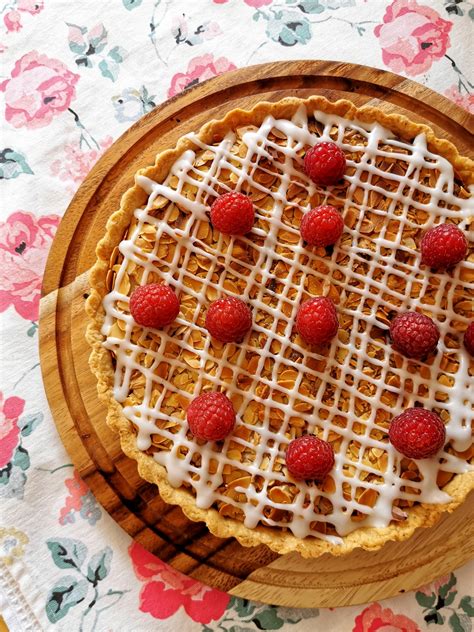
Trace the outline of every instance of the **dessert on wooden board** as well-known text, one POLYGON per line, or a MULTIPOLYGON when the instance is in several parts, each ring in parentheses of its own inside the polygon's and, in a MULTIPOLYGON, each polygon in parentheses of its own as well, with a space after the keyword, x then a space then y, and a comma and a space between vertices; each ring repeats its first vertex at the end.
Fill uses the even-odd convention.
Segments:
POLYGON ((108 423, 119 433, 125 453, 137 460, 141 477, 157 484, 165 501, 180 505, 191 520, 204 520, 216 536, 235 536, 244 546, 264 543, 279 552, 298 551, 308 558, 328 551, 339 555, 359 546, 374 550, 388 540, 408 538, 417 526, 433 524, 443 511, 452 511, 474 486, 472 460, 474 254, 467 241, 474 217, 470 187, 474 184, 473 163, 426 127, 372 107, 356 108, 351 103, 315 97, 260 104, 250 111, 235 110, 180 140, 176 148, 158 155, 154 166, 138 171, 134 186, 124 194, 120 209, 110 217, 91 276, 88 338, 92 346, 91 366, 97 376, 99 393, 108 405, 108 423))

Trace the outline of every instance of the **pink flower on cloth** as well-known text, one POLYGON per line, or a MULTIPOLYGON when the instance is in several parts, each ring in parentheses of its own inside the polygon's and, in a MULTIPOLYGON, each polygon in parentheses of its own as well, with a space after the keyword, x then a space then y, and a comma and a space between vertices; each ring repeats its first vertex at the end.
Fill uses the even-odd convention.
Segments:
POLYGON ((8 32, 15 32, 19 31, 22 27, 21 20, 21 15, 18 11, 13 9, 7 12, 4 16, 3 20, 8 32))
POLYGON ((447 97, 453 101, 458 105, 474 115, 474 94, 461 94, 455 84, 448 89, 444 93, 447 97))
POLYGON ((188 65, 186 73, 178 73, 173 76, 170 87, 168 91, 168 97, 174 96, 189 87, 225 72, 236 69, 234 64, 224 57, 214 58, 212 54, 205 54, 205 55, 191 59, 188 65))
POLYGON ((44 6, 44 0, 16 0, 16 8, 20 11, 26 12, 34 15, 39 13, 43 10, 44 6))
POLYGON ((31 321, 37 320, 38 316, 42 277, 49 249, 60 219, 58 215, 50 215, 37 218, 33 214, 23 211, 17 211, 8 217, 6 222, 0 222, 0 312, 5 311, 11 304, 20 316, 31 321))
POLYGON ((171 616, 182 606, 193 621, 207 625, 210 621, 219 619, 224 612, 230 599, 228 594, 211 588, 178 572, 147 551, 140 544, 133 542, 129 548, 129 552, 135 573, 139 580, 146 582, 140 593, 140 610, 151 614, 154 618, 165 619, 171 616))
POLYGON ((72 195, 76 191, 79 185, 85 178, 93 166, 106 149, 112 145, 113 141, 112 137, 108 136, 99 142, 99 149, 95 148, 83 150, 80 145, 79 141, 68 143, 64 145, 63 153, 62 157, 52 162, 50 168, 52 175, 58 177, 61 181, 71 182, 72 186, 67 189, 72 195))
POLYGON ((4 81, 0 84, 0 90, 5 92, 5 102, 6 106, 5 115, 7 121, 17 128, 26 127, 31 129, 47 126, 55 116, 69 108, 71 102, 75 96, 75 85, 79 79, 79 75, 74 74, 59 60, 50 58, 35 51, 31 51, 17 61, 11 74, 11 78, 4 81))
POLYGON ((87 486, 80 477, 78 472, 74 469, 73 477, 65 479, 64 483, 69 491, 69 495, 65 498, 65 505, 60 509, 59 522, 62 526, 70 523, 74 523, 77 515, 88 521, 92 526, 101 518, 101 511, 95 499, 87 486))
POLYGON ((362 611, 356 618, 353 632, 421 632, 419 628, 415 622, 404 615, 396 614, 389 608, 384 608, 378 603, 373 603, 362 611))
POLYGON ((25 401, 18 397, 13 396, 4 400, 2 391, 0 393, 0 469, 5 467, 10 461, 17 445, 20 430, 17 424, 18 419, 24 410, 25 401))
POLYGON ((440 588, 449 582, 450 578, 449 574, 439 578, 430 584, 425 585, 417 589, 417 592, 421 592, 429 597, 433 593, 437 594, 440 588))
POLYGON ((418 75, 429 70, 434 61, 443 57, 450 44, 449 34, 452 27, 452 23, 441 18, 438 12, 426 5, 420 5, 414 0, 395 0, 387 9, 383 19, 383 23, 375 28, 375 34, 380 40, 383 62, 392 70, 398 73, 403 72, 410 76, 418 75))

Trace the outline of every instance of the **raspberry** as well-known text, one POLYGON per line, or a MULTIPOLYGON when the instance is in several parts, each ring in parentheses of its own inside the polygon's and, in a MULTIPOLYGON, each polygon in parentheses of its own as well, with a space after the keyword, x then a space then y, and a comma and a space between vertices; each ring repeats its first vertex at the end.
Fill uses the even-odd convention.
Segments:
POLYGON ((218 197, 213 203, 211 207, 210 214, 211 221, 214 227, 222 233, 230 235, 243 235, 247 233, 252 229, 255 217, 254 208, 250 199, 245 195, 239 192, 229 192, 218 197))
POLYGON ((300 228, 302 239, 311 245, 320 246, 327 246, 332 245, 341 237, 344 227, 344 222, 342 217, 335 207, 328 205, 324 205, 312 209, 307 213, 303 217, 300 228))
POLYGON ((469 325, 464 335, 464 345, 466 349, 470 355, 474 356, 474 321, 469 324, 469 325))
POLYGON ((137 287, 130 296, 130 312, 136 323, 145 327, 161 328, 169 324, 174 321, 178 314, 180 309, 180 304, 178 298, 172 288, 166 285, 158 283, 154 283, 137 287))
POLYGON ((442 419, 435 413, 422 408, 409 408, 391 421, 389 432, 389 439, 398 452, 411 459, 422 459, 434 456, 444 445, 446 438, 446 431, 442 419))
POLYGON ((340 180, 344 174, 346 166, 346 160, 344 152, 333 142, 329 142, 323 141, 308 150, 305 155, 304 160, 304 168, 307 175, 318 185, 329 185, 334 184, 340 180))
POLYGON ((441 224, 426 231, 421 240, 421 263, 433 268, 447 268, 456 264, 463 260, 466 256, 468 249, 468 243, 464 234, 458 227, 453 224, 441 224))
POLYGON ((394 349, 409 358, 415 358, 419 359, 431 352, 435 350, 439 339, 439 330, 436 324, 428 317, 420 313, 408 311, 395 317, 390 326, 390 334, 394 349))
POLYGON ((248 306, 241 300, 235 297, 226 297, 215 301, 211 303, 208 309, 205 322, 206 327, 212 337, 224 343, 240 341, 252 326, 252 313, 248 306))
POLYGON ((233 429, 235 422, 235 414, 232 403, 223 393, 217 392, 211 392, 202 394, 192 401, 187 410, 187 419, 190 430, 194 437, 206 441, 219 441, 224 439, 233 429))
POLYGON ((296 329, 305 342, 310 345, 327 343, 336 335, 339 327, 336 310, 334 305, 331 299, 323 297, 314 297, 302 303, 298 310, 296 318, 296 329))
POLYGON ((289 473, 296 479, 306 480, 311 479, 321 480, 327 475, 334 465, 334 453, 331 444, 313 435, 308 434, 292 440, 288 446, 286 454, 286 465, 289 473))

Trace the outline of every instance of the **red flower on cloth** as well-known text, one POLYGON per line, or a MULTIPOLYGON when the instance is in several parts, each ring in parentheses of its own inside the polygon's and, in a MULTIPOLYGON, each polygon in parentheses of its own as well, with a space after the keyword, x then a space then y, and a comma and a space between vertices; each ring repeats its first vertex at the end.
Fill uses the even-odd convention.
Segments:
POLYGON ((205 55, 191 59, 188 65, 186 73, 178 73, 173 76, 170 87, 168 91, 168 97, 174 96, 184 90, 198 83, 228 71, 236 69, 234 64, 224 57, 214 58, 212 54, 205 54, 205 55))
POLYGON ((79 79, 79 75, 74 74, 59 60, 50 58, 35 51, 31 51, 16 62, 10 78, 0 83, 0 90, 5 92, 5 117, 7 121, 17 128, 21 127, 36 128, 47 126, 55 116, 69 108, 71 102, 75 95, 75 85, 79 79))
POLYGON ((429 70, 434 61, 443 57, 450 44, 449 34, 452 27, 452 22, 446 21, 433 9, 428 6, 420 5, 414 0, 395 0, 387 9, 383 19, 383 23, 375 28, 375 34, 380 40, 383 61, 389 68, 398 73, 403 72, 410 76, 418 75, 429 70))
POLYGON ((33 214, 23 211, 17 211, 8 217, 6 222, 0 222, 0 312, 5 311, 11 304, 20 316, 31 321, 37 320, 38 316, 42 277, 49 249, 60 219, 58 215, 50 215, 37 218, 33 214))
POLYGON ((9 463, 18 444, 18 439, 20 430, 17 424, 19 416, 23 413, 25 402, 23 399, 13 396, 4 400, 2 391, 0 394, 0 469, 5 467, 9 463))
POLYGON ((373 603, 362 611, 356 618, 353 632, 421 632, 418 626, 415 622, 404 615, 396 614, 389 608, 384 608, 378 603, 373 603))
POLYGON ((182 606, 193 621, 204 624, 220 618, 224 612, 230 599, 228 594, 211 588, 178 572, 147 551, 140 545, 134 542, 129 546, 129 552, 135 573, 139 580, 146 582, 140 592, 140 611, 149 613, 156 619, 165 619, 171 616, 182 606))

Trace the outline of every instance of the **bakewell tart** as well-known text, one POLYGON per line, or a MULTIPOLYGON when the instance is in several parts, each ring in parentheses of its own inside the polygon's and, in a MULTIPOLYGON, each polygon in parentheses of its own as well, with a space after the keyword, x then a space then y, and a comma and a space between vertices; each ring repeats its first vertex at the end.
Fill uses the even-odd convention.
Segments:
POLYGON ((124 452, 137 461, 141 477, 156 484, 165 502, 180 505, 190 520, 205 521, 210 531, 219 537, 234 536, 245 547, 264 543, 279 553, 294 551, 313 558, 327 551, 339 556, 357 547, 376 549, 389 540, 406 540, 417 527, 433 525, 443 512, 457 508, 474 486, 472 439, 474 358, 469 354, 474 294, 474 254, 468 240, 473 224, 473 162, 461 156, 449 141, 437 139, 431 129, 377 108, 316 97, 259 104, 250 111, 236 110, 179 140, 176 148, 158 154, 155 165, 140 170, 107 225, 90 278, 88 339, 93 349, 89 361, 98 381, 98 393, 108 408, 108 424, 119 434, 124 452))

